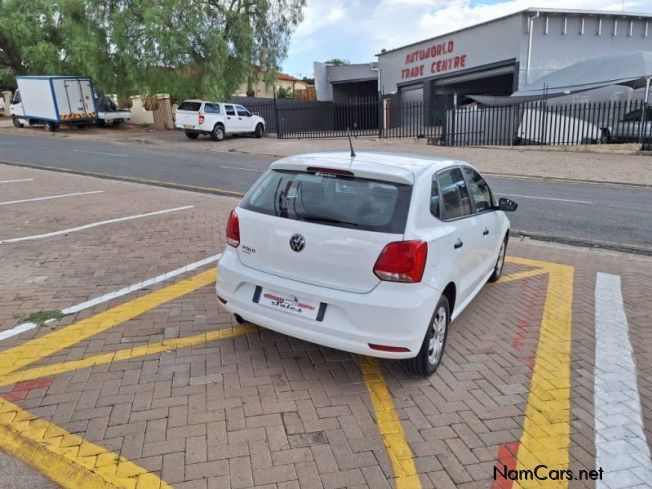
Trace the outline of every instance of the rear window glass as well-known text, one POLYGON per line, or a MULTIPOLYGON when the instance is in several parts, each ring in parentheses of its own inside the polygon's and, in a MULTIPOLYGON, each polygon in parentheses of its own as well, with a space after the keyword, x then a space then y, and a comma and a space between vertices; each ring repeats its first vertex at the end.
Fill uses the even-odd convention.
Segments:
POLYGON ((281 170, 270 170, 255 184, 242 201, 241 208, 270 215, 294 220, 312 222, 326 225, 371 231, 400 234, 404 232, 412 189, 411 185, 346 176, 335 176, 322 174, 281 170))
POLYGON ((201 106, 201 102, 196 102, 186 101, 181 104, 178 108, 178 110, 187 111, 191 111, 195 112, 199 111, 201 106))

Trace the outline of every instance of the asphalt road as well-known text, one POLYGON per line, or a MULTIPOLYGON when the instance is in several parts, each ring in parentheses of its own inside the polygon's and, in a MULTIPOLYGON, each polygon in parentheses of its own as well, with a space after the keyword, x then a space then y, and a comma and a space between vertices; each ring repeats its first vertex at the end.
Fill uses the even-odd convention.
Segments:
MULTIPOLYGON (((519 210, 509 216, 514 230, 549 239, 587 244, 593 243, 618 249, 642 249, 652 254, 652 189, 619 186, 587 184, 532 179, 488 177, 489 182, 497 195, 509 197, 519 203, 519 210)), ((234 192, 245 192, 273 159, 235 153, 190 152, 137 144, 121 144, 30 136, 0 135, 0 161, 61 168, 77 171, 171 183, 189 186, 207 187, 234 192)), ((263 144, 253 140, 251 144, 263 144)))

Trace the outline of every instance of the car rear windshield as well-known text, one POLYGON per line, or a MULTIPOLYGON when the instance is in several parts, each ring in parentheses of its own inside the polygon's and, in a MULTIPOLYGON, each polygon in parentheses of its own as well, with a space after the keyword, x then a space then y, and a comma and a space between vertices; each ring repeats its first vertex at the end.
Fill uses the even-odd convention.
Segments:
POLYGON ((195 112, 199 111, 201 106, 201 102, 196 102, 186 101, 181 104, 178 108, 178 110, 195 112))
POLYGON ((241 207, 252 211, 288 219, 311 222, 332 226, 379 232, 400 234, 404 232, 410 201, 412 186, 393 182, 338 175, 281 170, 270 170, 255 184, 242 201, 241 207))

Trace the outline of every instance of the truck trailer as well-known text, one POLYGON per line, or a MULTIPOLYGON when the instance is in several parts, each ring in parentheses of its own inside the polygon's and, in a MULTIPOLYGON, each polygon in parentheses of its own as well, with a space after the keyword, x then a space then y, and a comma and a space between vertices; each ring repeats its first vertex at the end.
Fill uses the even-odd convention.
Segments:
POLYGON ((98 111, 95 91, 90 77, 76 76, 18 76, 16 80, 18 88, 12 100, 11 111, 13 123, 17 128, 26 125, 43 124, 45 131, 56 131, 61 124, 76 125, 96 124, 100 121, 107 124, 112 124, 130 119, 130 111, 104 112, 98 111))

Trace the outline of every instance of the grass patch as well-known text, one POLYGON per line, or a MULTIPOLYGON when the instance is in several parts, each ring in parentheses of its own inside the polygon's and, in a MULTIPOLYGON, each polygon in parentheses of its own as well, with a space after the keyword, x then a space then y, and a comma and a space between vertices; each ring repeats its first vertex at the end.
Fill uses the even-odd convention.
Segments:
POLYGON ((62 319, 66 315, 60 310, 50 310, 48 311, 41 311, 30 314, 24 321, 31 322, 40 326, 45 326, 46 322, 52 320, 62 319))

